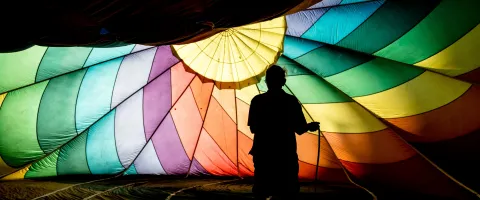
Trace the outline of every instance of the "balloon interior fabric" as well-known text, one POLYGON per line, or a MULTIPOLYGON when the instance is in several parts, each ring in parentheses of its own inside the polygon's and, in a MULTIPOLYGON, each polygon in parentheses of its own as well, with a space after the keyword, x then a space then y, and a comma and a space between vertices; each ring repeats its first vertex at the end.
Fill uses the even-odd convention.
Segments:
MULTIPOLYGON (((479 156, 480 130, 480 57, 476 54, 480 51, 479 0, 382 1, 353 1, 325 0, 303 11, 286 16, 287 28, 283 43, 283 55, 275 62, 288 70, 285 91, 296 96, 302 105, 307 120, 321 122, 321 133, 307 133, 297 137, 300 170, 299 177, 303 179, 337 183, 352 183, 378 195, 421 194, 460 199, 476 196, 480 190, 479 156)), ((267 90, 264 81, 244 87, 232 89, 220 89, 213 80, 200 76, 201 72, 191 73, 187 64, 174 56, 170 46, 151 47, 139 45, 129 45, 115 48, 47 47, 35 46, 23 51, 0 55, 0 173, 2 180, 29 179, 67 175, 130 175, 141 174, 176 175, 253 176, 254 167, 249 152, 254 137, 246 123, 251 98, 267 90)))
POLYGON ((106 47, 125 46, 131 44, 140 44, 152 46, 188 43, 201 40, 227 28, 231 28, 275 18, 285 14, 290 14, 313 5, 321 0, 261 0, 261 4, 269 6, 251 6, 259 4, 258 0, 243 0, 239 1, 223 0, 178 0, 174 1, 158 0, 147 1, 125 0, 89 0, 56 1, 39 0, 27 3, 19 1, 11 1, 4 5, 10 9, 3 9, 0 14, 3 30, 0 39, 0 52, 12 52, 24 50, 34 45, 64 47, 78 46, 91 47, 106 47), (17 13, 22 12, 21 18, 17 13), (248 15, 243 14, 248 11, 248 15))
POLYGON ((274 64, 283 51, 283 44, 286 28, 286 24, 284 16, 269 21, 248 25, 227 30, 210 38, 194 43, 183 45, 173 45, 174 53, 176 55, 195 72, 201 76, 216 81, 216 85, 222 88, 241 88, 245 86, 257 83, 268 67, 274 64))

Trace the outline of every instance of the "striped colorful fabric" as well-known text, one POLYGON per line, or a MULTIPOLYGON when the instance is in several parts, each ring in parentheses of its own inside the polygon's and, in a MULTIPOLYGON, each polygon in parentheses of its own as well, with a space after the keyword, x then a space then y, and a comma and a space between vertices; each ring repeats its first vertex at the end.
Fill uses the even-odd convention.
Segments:
MULTIPOLYGON (((321 133, 307 133, 297 137, 300 170, 299 177, 303 179, 356 184, 376 194, 419 193, 441 197, 464 198, 477 195, 480 190, 479 156, 480 130, 480 55, 479 0, 427 0, 423 1, 349 0, 325 0, 309 8, 285 17, 287 26, 282 47, 275 50, 283 54, 277 58, 276 64, 287 69, 287 82, 283 90, 297 97, 302 105, 307 121, 321 122, 321 133)), ((232 89, 221 87, 222 77, 209 79, 179 59, 172 46, 157 46, 128 45, 114 48, 50 47, 35 46, 24 51, 0 55, 0 176, 2 180, 29 179, 67 175, 133 175, 140 174, 175 175, 252 176, 254 171, 252 157, 248 154, 254 137, 247 125, 249 106, 253 96, 268 91, 264 79, 232 89)), ((240 77, 247 74, 236 74, 231 77, 240 77)), ((259 73, 249 75, 257 79, 259 73)))

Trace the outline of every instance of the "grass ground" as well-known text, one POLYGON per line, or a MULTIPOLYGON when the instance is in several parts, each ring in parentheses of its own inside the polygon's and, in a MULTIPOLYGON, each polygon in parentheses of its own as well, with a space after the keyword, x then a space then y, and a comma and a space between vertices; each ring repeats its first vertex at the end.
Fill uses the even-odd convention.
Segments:
MULTIPOLYGON (((107 199, 160 199, 183 200, 203 199, 214 200, 230 200, 253 199, 251 191, 252 183, 251 179, 219 178, 187 178, 156 176, 136 176, 132 177, 124 177, 101 180, 105 177, 95 177, 95 179, 86 179, 79 177, 67 177, 60 179, 28 180, 0 182, 0 199, 107 199)), ((366 199, 373 199, 370 195, 362 189, 349 185, 338 185, 318 183, 302 183, 301 192, 299 199, 353 199, 357 200, 366 199)))

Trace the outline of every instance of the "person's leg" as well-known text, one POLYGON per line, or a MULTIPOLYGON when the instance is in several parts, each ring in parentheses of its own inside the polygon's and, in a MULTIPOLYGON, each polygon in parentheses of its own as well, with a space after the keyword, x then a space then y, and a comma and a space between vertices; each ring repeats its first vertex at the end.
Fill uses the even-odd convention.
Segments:
POLYGON ((264 162, 256 156, 255 158, 254 156, 254 169, 255 167, 254 174, 254 184, 252 190, 253 193, 255 197, 255 199, 260 199, 265 200, 268 196, 269 198, 268 185, 268 170, 266 164, 268 164, 264 162))
POLYGON ((275 194, 275 198, 273 199, 286 199, 293 200, 297 199, 297 197, 299 193, 300 187, 299 188, 298 171, 299 168, 298 163, 298 159, 293 159, 297 157, 292 157, 282 168, 283 171, 281 179, 280 179, 276 181, 277 185, 277 188, 275 194))

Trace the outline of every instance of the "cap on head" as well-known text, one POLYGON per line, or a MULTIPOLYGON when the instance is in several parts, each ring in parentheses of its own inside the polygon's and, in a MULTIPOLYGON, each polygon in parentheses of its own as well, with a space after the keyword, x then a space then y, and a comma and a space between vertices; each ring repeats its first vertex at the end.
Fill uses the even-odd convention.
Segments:
POLYGON ((273 65, 266 71, 266 79, 267 87, 270 89, 279 89, 284 86, 284 85, 286 81, 285 75, 286 77, 286 72, 283 68, 279 67, 281 66, 273 65))

